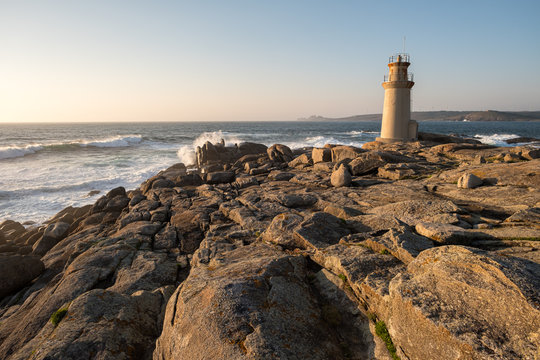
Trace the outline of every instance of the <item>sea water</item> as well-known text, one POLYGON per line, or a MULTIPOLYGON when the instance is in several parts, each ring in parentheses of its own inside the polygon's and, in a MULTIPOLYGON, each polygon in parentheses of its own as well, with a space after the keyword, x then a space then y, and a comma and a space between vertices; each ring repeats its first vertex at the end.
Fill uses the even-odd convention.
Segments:
MULTIPOLYGON (((139 184, 159 171, 179 162, 193 164, 195 157, 195 148, 209 141, 214 143, 224 139, 227 145, 248 141, 269 145, 280 143, 295 148, 313 146, 320 147, 328 143, 358 146, 375 139, 379 134, 380 122, 295 122, 229 122, 137 123, 49 124, 0 124, 0 222, 6 219, 41 223, 67 206, 80 206, 91 203, 114 187, 123 186, 128 190, 136 188, 139 184)), ((507 146, 504 140, 519 137, 540 137, 540 122, 420 122, 420 131, 476 137, 484 143, 507 146)))

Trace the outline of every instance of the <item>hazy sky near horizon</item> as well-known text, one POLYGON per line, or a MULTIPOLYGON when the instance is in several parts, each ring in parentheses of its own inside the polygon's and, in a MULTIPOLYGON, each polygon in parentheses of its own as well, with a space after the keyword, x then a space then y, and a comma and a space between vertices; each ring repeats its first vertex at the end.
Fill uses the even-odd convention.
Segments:
POLYGON ((381 112, 384 92, 381 84, 389 56, 401 50, 406 35, 406 52, 410 53, 416 85, 413 89, 413 111, 440 110, 540 110, 540 20, 540 1, 396 1, 248 0, 210 1, 51 1, 0 1, 0 122, 78 121, 123 121, 290 120, 315 114, 332 117, 381 112))

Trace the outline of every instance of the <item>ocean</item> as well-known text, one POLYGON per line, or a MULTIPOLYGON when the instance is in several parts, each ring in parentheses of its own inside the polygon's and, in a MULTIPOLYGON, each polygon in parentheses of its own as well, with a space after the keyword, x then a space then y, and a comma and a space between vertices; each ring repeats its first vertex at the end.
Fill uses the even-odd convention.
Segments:
MULTIPOLYGON (((223 138, 228 145, 245 141, 262 143, 268 145, 279 143, 295 148, 310 146, 322 146, 327 143, 335 143, 359 146, 376 138, 379 134, 380 122, 292 122, 215 122, 149 123, 33 124, 0 124, 0 221, 11 219, 22 222, 41 223, 67 206, 80 206, 91 203, 114 187, 123 186, 128 190, 135 188, 142 182, 159 171, 179 162, 191 165, 194 161, 194 149, 206 141, 217 142, 223 138)), ((506 146, 505 139, 520 137, 540 137, 540 122, 419 122, 419 131, 476 137, 484 143, 506 146)))

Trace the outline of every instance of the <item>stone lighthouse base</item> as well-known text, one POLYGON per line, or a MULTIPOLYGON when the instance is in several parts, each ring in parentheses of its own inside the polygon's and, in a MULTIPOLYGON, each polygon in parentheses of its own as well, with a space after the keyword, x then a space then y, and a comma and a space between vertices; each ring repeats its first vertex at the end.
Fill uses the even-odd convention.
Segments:
POLYGON ((408 129, 408 137, 407 139, 399 138, 386 138, 378 137, 377 136, 376 141, 386 143, 407 142, 416 141, 418 137, 418 125, 417 121, 413 120, 409 120, 408 129))

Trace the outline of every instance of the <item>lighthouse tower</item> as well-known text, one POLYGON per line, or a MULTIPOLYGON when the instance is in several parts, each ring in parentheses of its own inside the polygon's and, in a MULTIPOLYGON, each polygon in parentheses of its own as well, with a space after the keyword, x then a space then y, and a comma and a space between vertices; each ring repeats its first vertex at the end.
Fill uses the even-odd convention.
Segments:
POLYGON ((381 136, 377 138, 377 141, 386 142, 395 142, 416 140, 418 125, 416 121, 410 119, 410 93, 414 83, 412 74, 408 74, 408 68, 410 64, 410 59, 408 54, 400 53, 390 57, 388 65, 389 69, 389 74, 385 76, 382 85, 385 90, 383 113, 382 117, 381 136))

